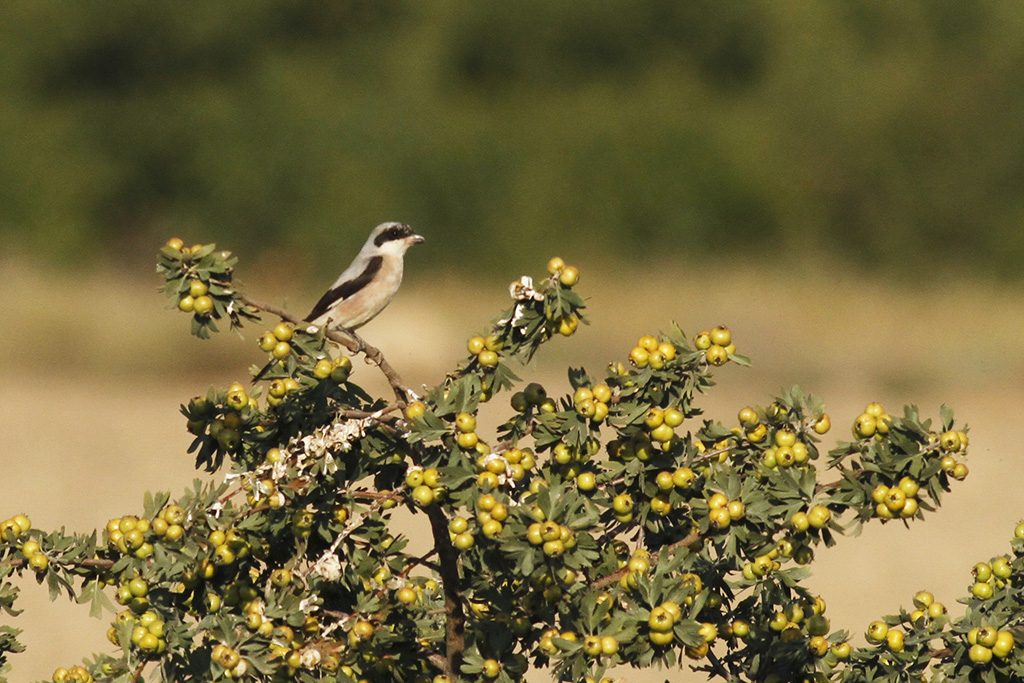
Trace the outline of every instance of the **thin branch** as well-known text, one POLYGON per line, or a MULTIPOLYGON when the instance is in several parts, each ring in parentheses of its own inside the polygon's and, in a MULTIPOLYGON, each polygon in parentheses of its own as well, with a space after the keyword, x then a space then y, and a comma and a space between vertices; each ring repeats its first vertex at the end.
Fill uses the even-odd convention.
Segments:
POLYGON ((135 683, 140 680, 143 671, 147 663, 143 662, 138 666, 133 675, 131 679, 131 683, 135 683))
POLYGON ((727 680, 735 680, 724 666, 721 661, 713 651, 709 648, 707 656, 713 667, 711 673, 722 677, 727 680))
POLYGON ((405 498, 401 492, 409 487, 403 485, 395 489, 377 491, 363 490, 352 490, 347 493, 353 498, 359 498, 378 501, 383 501, 394 500, 399 503, 403 502, 405 498))
MULTIPOLYGON (((66 561, 56 558, 53 561, 63 567, 80 567, 94 569, 108 569, 114 565, 116 561, 99 558, 88 558, 76 561, 66 561)), ((28 561, 23 558, 18 558, 0 561, 0 566, 10 566, 14 569, 25 565, 28 561)), ((47 553, 47 557, 53 557, 47 553)))
MULTIPOLYGON (((396 403, 392 403, 376 411, 369 411, 350 409, 339 410, 335 411, 337 415, 350 419, 360 419, 371 418, 377 421, 382 421, 385 415, 396 410, 400 410, 403 406, 396 403)), ((387 419, 391 420, 398 419, 393 417, 387 419)))
MULTIPOLYGON (((438 563, 436 569, 441 578, 441 585, 444 592, 445 633, 445 655, 437 661, 431 659, 451 681, 459 681, 463 654, 465 647, 465 614, 463 608, 463 591, 459 568, 459 555, 451 541, 449 531, 449 521, 439 506, 431 505, 425 509, 431 528, 434 544, 433 550, 424 557, 437 553, 438 563)), ((414 446, 410 455, 414 465, 422 466, 422 443, 414 446)))
MULTIPOLYGON (((427 660, 440 670, 445 670, 447 661, 444 656, 437 653, 431 653, 427 655, 427 660)), ((449 680, 458 680, 453 678, 449 676, 449 680)))
POLYGON ((436 553, 436 550, 431 550, 417 558, 409 558, 409 566, 401 573, 403 578, 408 575, 415 566, 419 565, 427 568, 439 574, 440 574, 440 566, 437 564, 429 561, 429 558, 436 553))
MULTIPOLYGON (((598 590, 612 584, 623 576, 628 572, 628 568, 624 567, 612 573, 596 580, 590 584, 590 588, 598 590)), ((702 541, 702 536, 698 533, 692 533, 682 539, 669 545, 668 549, 670 553, 674 553, 682 548, 688 548, 702 541)))
POLYGON ((465 647, 465 616, 462 605, 462 593, 458 555, 449 538, 448 521, 438 506, 430 506, 426 510, 431 527, 439 561, 439 572, 441 576, 445 599, 446 627, 445 639, 446 655, 441 665, 442 672, 452 681, 459 680, 463 651, 465 647))

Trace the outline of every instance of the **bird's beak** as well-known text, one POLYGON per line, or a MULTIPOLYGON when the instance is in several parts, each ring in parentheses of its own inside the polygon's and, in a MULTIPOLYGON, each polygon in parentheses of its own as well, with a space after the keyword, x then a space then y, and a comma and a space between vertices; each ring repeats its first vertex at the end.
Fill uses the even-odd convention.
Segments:
POLYGON ((408 239, 409 239, 411 244, 423 243, 426 239, 422 236, 414 233, 414 234, 410 235, 408 239))

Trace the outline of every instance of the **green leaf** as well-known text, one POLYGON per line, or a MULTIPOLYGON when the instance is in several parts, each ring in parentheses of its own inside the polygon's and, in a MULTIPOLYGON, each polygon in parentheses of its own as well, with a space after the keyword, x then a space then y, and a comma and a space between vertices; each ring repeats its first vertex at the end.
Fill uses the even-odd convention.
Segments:
POLYGON ((748 356, 734 353, 729 355, 729 360, 734 362, 738 365, 744 367, 748 367, 752 366, 752 361, 748 356))
POLYGON ((940 408, 940 416, 944 431, 952 429, 954 422, 953 410, 945 404, 942 404, 940 408))

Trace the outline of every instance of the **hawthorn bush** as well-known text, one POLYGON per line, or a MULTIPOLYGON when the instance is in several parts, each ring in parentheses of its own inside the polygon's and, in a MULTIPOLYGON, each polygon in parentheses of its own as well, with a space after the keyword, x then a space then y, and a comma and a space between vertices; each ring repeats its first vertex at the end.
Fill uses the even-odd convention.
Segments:
MULTIPOLYGON (((188 247, 175 238, 159 254, 158 269, 173 305, 189 314, 193 334, 208 338, 224 322, 235 328, 269 314, 280 320, 257 341, 271 363, 258 387, 237 383, 192 399, 182 407, 198 468, 226 471, 220 482, 201 483, 173 500, 168 493, 146 494, 142 509, 88 535, 42 532, 20 513, 0 524, 0 606, 13 615, 16 591, 6 578, 31 571, 52 593, 116 612, 106 632, 116 653, 57 668, 52 681, 360 681, 511 683, 531 669, 547 669, 560 681, 609 681, 608 668, 688 667, 728 681, 1015 681, 1024 679, 1024 662, 1014 645, 1020 627, 1024 524, 1016 529, 1011 552, 975 566, 964 615, 954 620, 930 592, 918 592, 911 606, 867 625, 868 647, 851 647, 846 630, 832 630, 824 599, 801 586, 817 551, 866 523, 910 522, 935 509, 954 481, 966 477, 967 434, 944 406, 936 418, 925 418, 911 405, 895 416, 873 402, 840 430, 850 435, 825 452, 818 445, 832 425, 821 401, 794 388, 761 407, 741 407, 732 426, 703 419, 697 403, 721 365, 747 363, 724 325, 688 337, 676 325, 663 335, 645 335, 602 373, 569 368, 569 393, 554 397, 536 382, 522 385, 512 368, 557 335, 569 337, 584 320, 578 270, 555 257, 538 283, 525 276, 511 285, 512 306, 467 343, 467 359, 424 396, 414 395, 378 350, 353 334, 309 328, 286 311, 248 299, 231 282, 236 259, 211 245, 188 247), (386 376, 394 396, 372 397, 353 381, 354 364, 339 348, 364 358, 386 376), (394 525, 397 510, 408 510, 430 539, 430 552, 414 555, 394 525), (479 406, 506 395, 507 419, 490 435, 477 430, 479 406)), ((20 649, 15 628, 0 628, 0 663, 20 649)))

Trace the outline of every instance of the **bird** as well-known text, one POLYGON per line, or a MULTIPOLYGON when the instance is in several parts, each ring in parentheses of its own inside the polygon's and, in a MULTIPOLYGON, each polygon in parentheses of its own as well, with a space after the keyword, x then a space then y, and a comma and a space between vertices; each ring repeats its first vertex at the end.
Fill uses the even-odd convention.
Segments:
POLYGON ((402 282, 404 266, 404 256, 409 247, 424 241, 423 237, 417 234, 405 223, 389 222, 376 226, 357 255, 303 320, 313 326, 354 331, 374 318, 391 302, 402 282))
MULTIPOLYGON (((411 246, 424 242, 424 237, 414 232, 408 225, 398 222, 384 222, 374 229, 352 262, 323 295, 304 319, 311 327, 355 331, 377 316, 393 299, 402 283, 405 253, 411 246)), ((253 380, 258 381, 278 360, 266 365, 253 380)))

